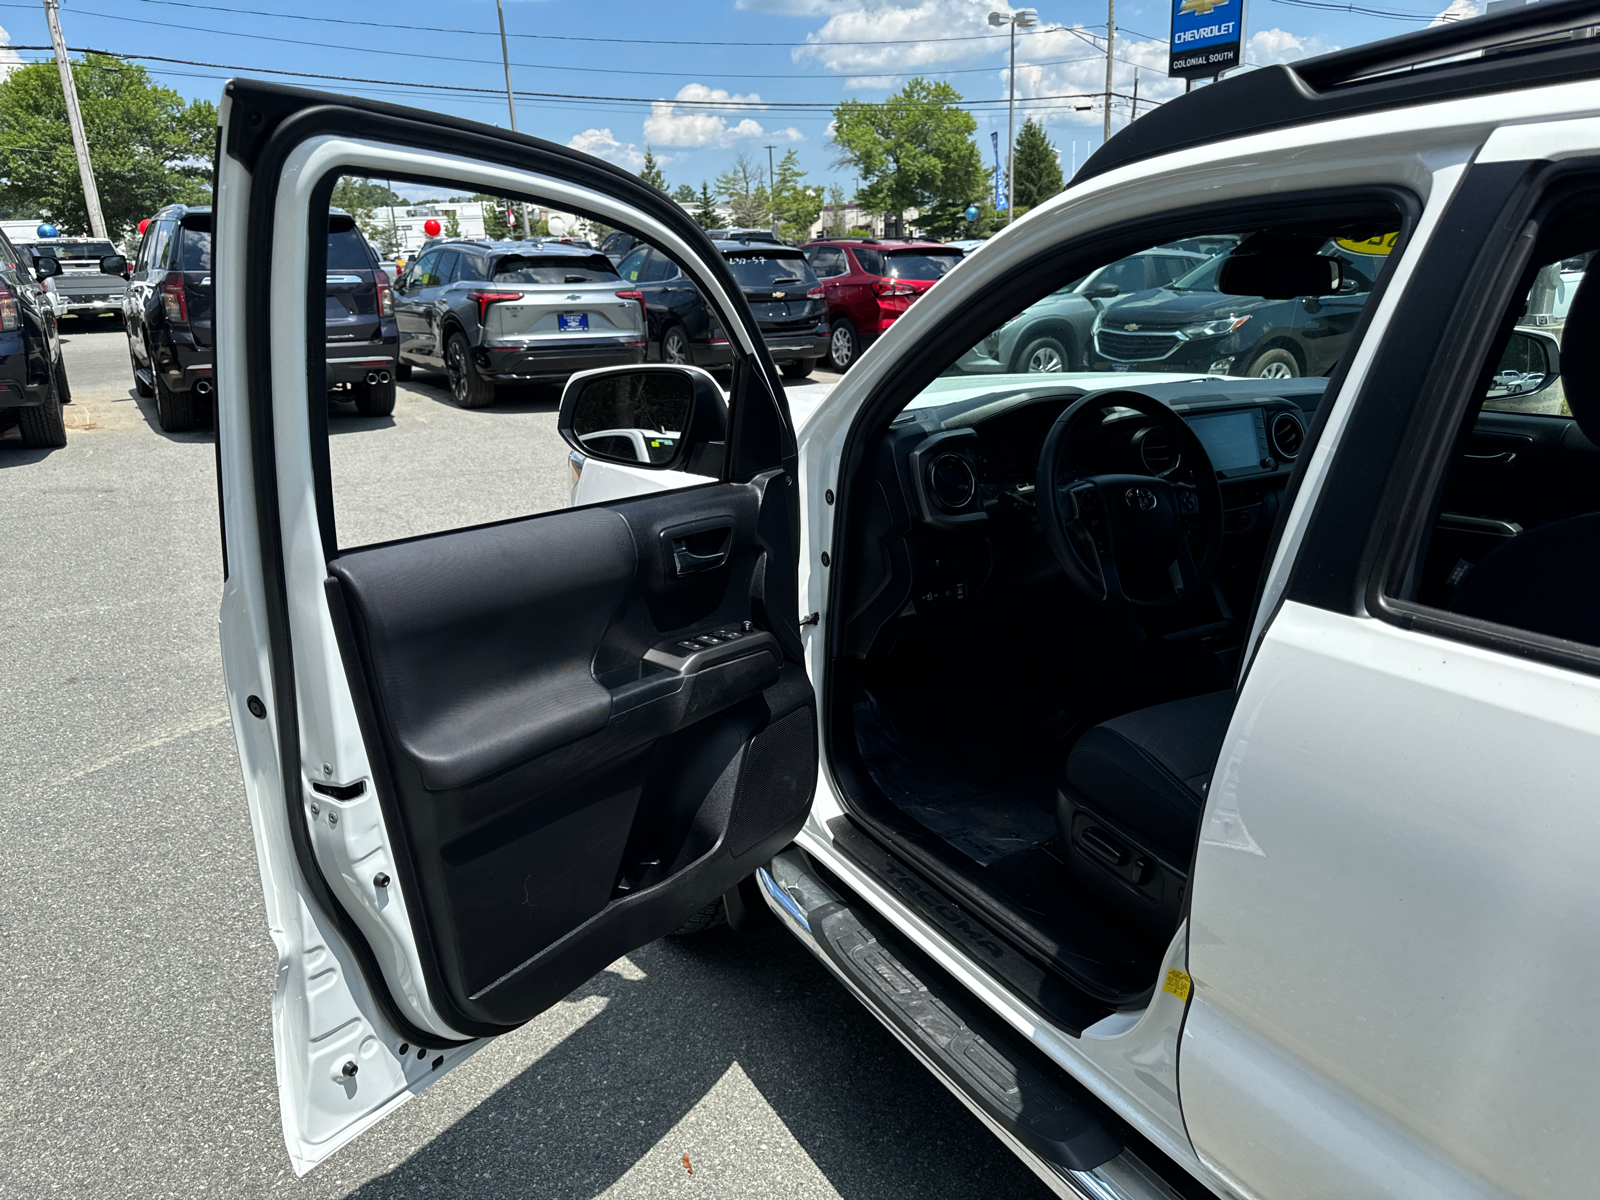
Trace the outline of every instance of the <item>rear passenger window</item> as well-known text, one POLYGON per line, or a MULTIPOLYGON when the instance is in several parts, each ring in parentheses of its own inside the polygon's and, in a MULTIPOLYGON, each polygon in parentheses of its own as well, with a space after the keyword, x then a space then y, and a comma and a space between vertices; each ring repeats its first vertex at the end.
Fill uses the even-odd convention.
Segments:
POLYGON ((180 260, 179 269, 186 271, 210 271, 212 265, 211 260, 212 242, 209 218, 190 217, 181 225, 179 254, 180 260))
POLYGON ((885 275, 884 257, 881 252, 871 249, 856 247, 853 251, 857 262, 864 273, 876 275, 885 275))
POLYGON ((330 271, 373 270, 376 261, 352 218, 335 214, 331 217, 327 251, 328 257, 327 266, 330 271))

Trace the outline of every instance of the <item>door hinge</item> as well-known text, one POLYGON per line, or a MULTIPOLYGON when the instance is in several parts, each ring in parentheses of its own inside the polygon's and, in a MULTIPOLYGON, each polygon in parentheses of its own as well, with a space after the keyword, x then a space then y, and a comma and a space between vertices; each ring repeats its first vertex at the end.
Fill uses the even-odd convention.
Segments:
POLYGON ((800 620, 799 625, 802 628, 813 625, 818 625, 820 622, 820 612, 814 612, 800 620))

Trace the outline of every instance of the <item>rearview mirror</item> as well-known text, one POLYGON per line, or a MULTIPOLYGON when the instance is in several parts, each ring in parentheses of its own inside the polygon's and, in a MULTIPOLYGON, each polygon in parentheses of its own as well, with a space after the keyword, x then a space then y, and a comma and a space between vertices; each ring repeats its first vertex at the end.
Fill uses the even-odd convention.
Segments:
POLYGON ((1288 252, 1233 255, 1223 260, 1217 276, 1217 290, 1224 294, 1276 299, 1329 296, 1340 292, 1343 282, 1342 264, 1339 259, 1329 256, 1288 252))
POLYGON ((123 255, 114 254, 103 256, 100 260, 100 272, 104 274, 122 276, 127 273, 127 261, 123 255))
POLYGON ((719 475, 726 432, 726 403, 716 381, 701 368, 665 364, 602 368, 575 374, 566 385, 558 411, 558 430, 565 441, 584 457, 648 469, 678 469, 705 475, 719 475))
POLYGON ((62 268, 60 263, 56 258, 46 255, 42 255, 35 260, 35 278, 41 282, 49 278, 58 276, 62 274, 62 268))

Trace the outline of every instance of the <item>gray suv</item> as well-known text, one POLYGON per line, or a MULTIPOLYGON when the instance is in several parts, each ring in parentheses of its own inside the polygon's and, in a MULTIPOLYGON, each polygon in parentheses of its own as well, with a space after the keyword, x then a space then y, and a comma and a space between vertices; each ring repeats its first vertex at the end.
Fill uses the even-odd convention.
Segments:
POLYGON ((493 404, 499 384, 562 383, 573 373, 591 368, 642 363, 645 351, 643 297, 626 286, 604 253, 563 243, 505 242, 460 239, 433 244, 411 262, 394 287, 399 328, 399 377, 408 378, 413 367, 441 369, 448 373, 453 399, 463 408, 481 408, 493 404))

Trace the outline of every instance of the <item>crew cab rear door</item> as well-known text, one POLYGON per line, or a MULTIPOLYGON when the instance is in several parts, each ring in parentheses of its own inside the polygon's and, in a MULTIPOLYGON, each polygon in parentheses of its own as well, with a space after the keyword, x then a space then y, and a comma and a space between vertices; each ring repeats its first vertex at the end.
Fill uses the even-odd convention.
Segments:
POLYGON ((272 1009, 283 1126, 293 1165, 302 1174, 491 1038, 519 1027, 625 952, 676 929, 787 843, 806 817, 817 772, 815 698, 801 660, 795 597, 799 519, 794 437, 780 386, 736 281, 709 241, 671 200, 618 169, 567 148, 490 127, 392 106, 247 82, 229 83, 221 108, 215 239, 219 444, 226 572, 221 618, 224 668, 278 966, 272 1009), (525 199, 630 230, 669 252, 715 309, 735 349, 723 441, 708 436, 697 464, 711 483, 348 549, 339 542, 323 398, 327 199, 341 174, 525 199))

